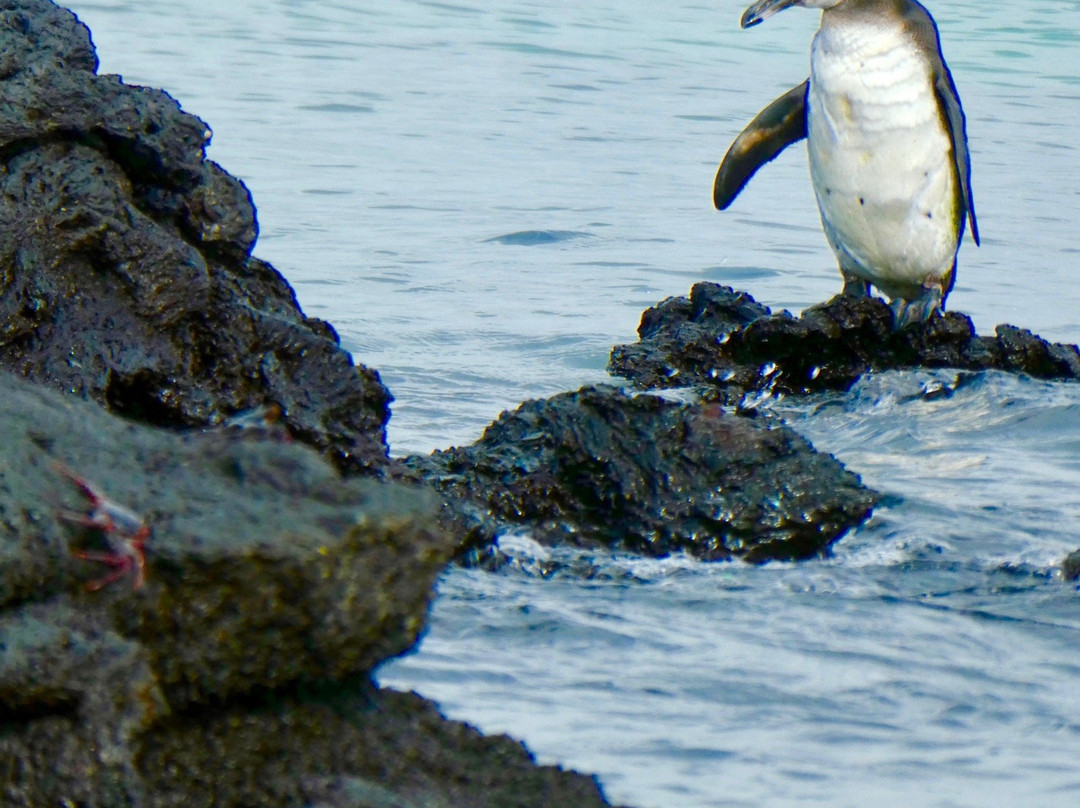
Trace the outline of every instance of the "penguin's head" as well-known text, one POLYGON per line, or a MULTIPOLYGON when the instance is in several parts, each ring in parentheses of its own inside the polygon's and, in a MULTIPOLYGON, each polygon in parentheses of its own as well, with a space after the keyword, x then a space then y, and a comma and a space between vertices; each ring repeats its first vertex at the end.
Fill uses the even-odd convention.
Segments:
POLYGON ((758 0, 745 11, 741 19, 741 27, 746 28, 756 25, 778 12, 791 7, 799 7, 823 9, 828 9, 836 6, 846 0, 758 0))

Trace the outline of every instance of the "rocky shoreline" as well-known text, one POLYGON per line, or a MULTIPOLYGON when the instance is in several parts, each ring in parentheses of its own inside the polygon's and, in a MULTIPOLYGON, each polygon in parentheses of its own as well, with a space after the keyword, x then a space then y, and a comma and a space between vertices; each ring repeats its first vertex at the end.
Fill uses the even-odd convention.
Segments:
POLYGON ((128 86, 113 76, 99 76, 89 32, 71 13, 45 0, 14 0, 0 8, 0 144, 5 162, 0 201, 0 516, 0 723, 0 801, 9 806, 309 806, 376 807, 608 805, 594 778, 537 764, 520 743, 444 719, 432 702, 374 686, 370 675, 380 662, 410 650, 423 630, 436 579, 463 541, 438 522, 439 500, 426 489, 382 480, 388 462, 385 429, 391 397, 374 370, 354 365, 329 324, 303 315, 289 286, 276 270, 250 255, 258 229, 247 188, 204 156, 210 129, 160 90, 128 86), (71 553, 103 553, 124 534, 79 523, 103 513, 147 525, 145 584, 136 588, 133 569, 94 591, 111 567, 71 553), (97 505, 68 475, 77 475, 110 503, 97 505))
POLYGON ((818 556, 868 517, 880 496, 758 404, 765 397, 846 388, 867 371, 914 366, 1007 369, 1047 378, 1080 378, 1080 352, 1004 325, 993 338, 977 337, 966 318, 952 314, 897 334, 881 301, 838 298, 795 317, 771 312, 744 293, 705 283, 644 313, 638 345, 615 348, 610 369, 634 388, 593 387, 527 403, 503 415, 471 446, 391 461, 384 436, 391 397, 376 371, 354 363, 329 323, 304 316, 285 278, 251 254, 258 233, 253 201, 243 184, 204 156, 210 129, 163 92, 99 75, 90 33, 70 12, 47 0, 9 0, 0 11, 0 142, 6 169, 0 179, 0 530, 0 799, 11 806, 333 806, 342 808, 609 805, 594 777, 536 764, 522 744, 449 721, 422 697, 375 687, 376 666, 413 648, 423 632, 436 578, 451 561, 499 566, 498 533, 522 527, 542 543, 661 556, 680 552, 707 561, 796 560, 818 556), (131 541, 145 527, 145 582, 139 585, 131 541), (680 397, 655 392, 690 387, 680 397))

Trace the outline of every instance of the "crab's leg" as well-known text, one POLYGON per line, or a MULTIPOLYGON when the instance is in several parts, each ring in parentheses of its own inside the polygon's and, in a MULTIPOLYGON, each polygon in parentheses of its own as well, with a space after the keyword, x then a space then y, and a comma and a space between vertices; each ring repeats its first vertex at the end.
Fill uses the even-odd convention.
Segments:
POLYGON ((87 481, 59 461, 55 461, 52 465, 53 469, 73 483, 91 503, 94 507, 105 500, 104 495, 87 481))
POLYGON ((78 550, 71 550, 71 555, 76 558, 83 560, 103 563, 113 567, 121 567, 130 565, 132 562, 131 556, 120 554, 78 550))
POLYGON ((103 563, 116 569, 110 575, 98 582, 93 582, 92 586, 88 584, 88 588, 93 591, 123 576, 128 570, 133 568, 135 572, 135 577, 133 589, 139 589, 145 582, 145 557, 141 544, 134 544, 133 553, 129 555, 79 550, 71 550, 71 555, 81 560, 103 563))
POLYGON ((130 563, 120 566, 103 578, 98 580, 89 582, 84 585, 87 592, 92 592, 97 591, 124 576, 130 563))
POLYGON ((137 590, 143 585, 145 578, 145 555, 143 547, 143 540, 137 539, 132 541, 133 554, 131 558, 135 569, 135 578, 133 588, 137 590))
POLYGON ((102 563, 114 568, 105 578, 85 583, 86 591, 95 591, 100 589, 123 576, 131 566, 137 566, 135 589, 141 585, 142 579, 141 563, 137 563, 131 556, 87 551, 71 550, 72 556, 83 560, 102 563))
POLYGON ((133 541, 131 546, 132 552, 128 554, 111 553, 80 550, 69 550, 72 556, 81 560, 103 563, 118 570, 115 574, 106 579, 106 583, 116 579, 122 575, 130 568, 134 568, 135 576, 133 589, 138 589, 145 583, 145 554, 141 541, 133 541))

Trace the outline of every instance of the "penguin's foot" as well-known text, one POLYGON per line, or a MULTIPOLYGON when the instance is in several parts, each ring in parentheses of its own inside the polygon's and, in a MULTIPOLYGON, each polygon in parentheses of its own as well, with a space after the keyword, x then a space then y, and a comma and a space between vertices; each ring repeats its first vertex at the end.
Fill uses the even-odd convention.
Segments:
POLYGON ((870 283, 852 274, 842 271, 841 272, 844 282, 842 294, 846 296, 855 297, 868 297, 870 293, 870 283))
POLYGON ((894 298, 889 305, 894 315, 894 329, 898 331, 912 324, 923 323, 936 313, 940 313, 943 303, 943 297, 940 285, 930 288, 924 288, 919 295, 910 299, 894 298))

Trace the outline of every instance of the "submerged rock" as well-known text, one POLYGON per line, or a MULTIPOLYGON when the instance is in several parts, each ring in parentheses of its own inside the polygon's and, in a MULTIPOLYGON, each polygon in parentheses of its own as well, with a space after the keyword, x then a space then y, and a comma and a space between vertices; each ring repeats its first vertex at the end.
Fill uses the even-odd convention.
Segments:
POLYGON ((838 296, 824 304, 807 309, 798 319, 786 312, 775 314, 745 293, 709 282, 694 285, 688 298, 672 298, 645 312, 638 330, 639 343, 614 347, 609 369, 644 390, 699 385, 723 401, 734 403, 764 393, 806 394, 823 390, 846 390, 865 372, 910 367, 952 367, 965 370, 1005 370, 1047 379, 1080 379, 1080 352, 1075 345, 1052 344, 1029 332, 1009 325, 998 326, 994 337, 976 336, 971 319, 954 311, 896 332, 891 311, 881 299, 838 296))
POLYGON ((45 0, 11 0, 0 11, 0 146, 5 156, 5 171, 0 178, 0 366, 59 389, 92 398, 116 413, 157 424, 188 427, 218 423, 238 412, 270 405, 282 408, 284 424, 295 437, 327 452, 346 469, 376 470, 385 464, 389 394, 374 371, 353 364, 329 324, 303 315, 291 288, 274 268, 250 255, 258 230, 248 189, 205 156, 211 130, 160 90, 124 85, 117 76, 99 76, 89 31, 69 12, 45 0))
POLYGON ((3 805, 302 806, 333 797, 342 805, 494 806, 605 805, 593 779, 534 764, 522 746, 445 720, 421 698, 377 690, 368 676, 379 663, 413 647, 425 623, 434 582, 456 546, 454 538, 434 526, 435 498, 415 489, 363 479, 347 480, 309 448, 247 432, 219 430, 178 435, 119 420, 92 404, 0 374, 0 721, 0 801, 3 805), (85 477, 119 505, 131 509, 150 527, 144 585, 136 588, 131 574, 90 592, 83 583, 100 579, 106 566, 71 556, 71 549, 98 547, 107 536, 64 515, 87 512, 91 504, 57 464, 85 477), (380 804, 361 796, 367 784, 387 797, 380 804))
POLYGON ((1073 581, 1080 580, 1080 549, 1072 553, 1063 560, 1061 566, 1062 578, 1067 581, 1073 581))
POLYGON ((528 403, 501 415, 474 445, 404 460, 404 477, 429 480, 443 495, 477 505, 504 524, 525 525, 540 542, 621 549, 656 557, 682 551, 709 561, 740 557, 751 562, 805 558, 825 553, 832 542, 867 518, 877 497, 830 455, 821 454, 793 430, 770 419, 736 416, 713 404, 685 404, 650 395, 629 395, 615 388, 593 387, 528 403))

